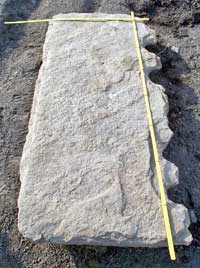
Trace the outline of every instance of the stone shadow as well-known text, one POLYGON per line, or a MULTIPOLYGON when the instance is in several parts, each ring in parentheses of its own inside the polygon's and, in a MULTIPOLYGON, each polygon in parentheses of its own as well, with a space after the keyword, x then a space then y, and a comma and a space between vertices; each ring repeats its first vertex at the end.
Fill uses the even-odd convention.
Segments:
POLYGON ((200 205, 200 145, 199 141, 200 137, 200 122, 197 117, 200 113, 197 105, 198 97, 194 89, 183 82, 191 72, 187 64, 181 56, 170 48, 157 45, 147 46, 148 50, 156 54, 160 57, 162 65, 162 69, 158 71, 153 71, 150 75, 151 80, 155 83, 162 85, 164 88, 168 97, 169 105, 169 112, 168 116, 169 122, 169 126, 174 133, 174 135, 168 145, 163 154, 166 159, 174 163, 179 169, 179 184, 168 191, 169 198, 175 202, 184 204, 189 209, 198 209, 200 205))
POLYGON ((19 258, 13 255, 9 248, 9 239, 6 233, 1 233, 0 236, 0 267, 3 268, 23 268, 22 264, 19 258))

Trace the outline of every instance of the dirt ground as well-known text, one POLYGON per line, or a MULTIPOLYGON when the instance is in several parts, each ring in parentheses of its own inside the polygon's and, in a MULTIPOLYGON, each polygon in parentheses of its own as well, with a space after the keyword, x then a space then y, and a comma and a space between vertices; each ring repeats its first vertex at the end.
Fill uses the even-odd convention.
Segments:
POLYGON ((177 260, 173 266, 169 259, 168 249, 135 249, 88 247, 62 246, 47 244, 37 244, 23 238, 17 230, 17 199, 20 186, 19 175, 19 163, 27 132, 27 128, 34 91, 34 87, 42 59, 42 48, 48 24, 36 24, 8 26, 0 24, 0 268, 76 268, 161 268, 200 268, 200 141, 200 53, 200 0, 155 0, 149 1, 99 0, 56 0, 3 0, 0 5, 0 20, 25 20, 29 18, 48 18, 58 13, 85 12, 128 13, 133 10, 140 16, 147 15, 151 18, 150 27, 156 30, 158 38, 158 44, 147 48, 161 57, 163 68, 159 72, 151 74, 151 79, 155 82, 163 85, 169 98, 170 111, 169 116, 169 123, 174 135, 164 153, 165 157, 176 164, 179 168, 180 174, 180 184, 168 193, 169 197, 175 202, 184 204, 190 211, 192 220, 197 219, 190 228, 195 241, 188 247, 176 246, 177 260))

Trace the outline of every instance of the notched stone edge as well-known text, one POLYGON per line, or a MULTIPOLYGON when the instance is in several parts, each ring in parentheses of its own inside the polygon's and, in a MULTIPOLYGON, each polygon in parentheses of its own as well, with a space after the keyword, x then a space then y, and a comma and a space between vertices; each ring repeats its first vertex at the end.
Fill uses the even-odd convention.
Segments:
MULTIPOLYGON (((154 120, 155 126, 155 130, 158 143, 158 148, 161 155, 162 155, 164 150, 167 146, 174 134, 169 127, 168 116, 169 109, 168 98, 163 87, 157 84, 153 83, 150 79, 149 75, 152 71, 161 69, 162 65, 160 59, 154 54, 146 50, 146 46, 151 45, 157 43, 155 31, 146 26, 144 23, 138 23, 138 31, 140 39, 141 45, 141 49, 144 61, 146 78, 147 78, 147 86, 149 91, 152 114, 154 120), (160 108, 159 110, 157 106, 155 110, 155 99, 156 101, 156 107, 159 103, 160 108), (143 34, 147 32, 149 34, 143 34)), ((169 200, 166 193, 169 214, 172 231, 174 242, 174 244, 179 245, 189 245, 193 239, 189 229, 188 229, 191 223, 188 210, 184 205, 173 202, 169 200)), ((162 169, 164 176, 164 182, 166 190, 178 184, 179 182, 179 171, 177 166, 173 163, 169 161, 162 157, 161 164, 162 169)), ((157 180, 154 176, 155 181, 153 186, 157 185, 157 180)), ((162 243, 166 246, 166 241, 162 243)), ((159 192, 158 187, 157 187, 156 191, 159 192)), ((156 174, 155 170, 152 171, 156 174)))

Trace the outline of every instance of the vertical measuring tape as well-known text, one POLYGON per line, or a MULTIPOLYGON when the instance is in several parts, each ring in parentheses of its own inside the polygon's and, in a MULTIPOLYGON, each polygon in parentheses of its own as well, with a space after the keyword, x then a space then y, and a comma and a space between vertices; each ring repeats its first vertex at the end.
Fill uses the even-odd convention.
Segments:
POLYGON ((159 157, 157 144, 155 134, 152 116, 150 104, 148 91, 145 77, 144 68, 140 46, 139 38, 138 34, 137 25, 135 19, 134 13, 132 12, 131 12, 133 28, 134 40, 136 50, 139 63, 139 66, 142 84, 145 103, 147 115, 148 123, 150 134, 153 150, 153 152, 156 168, 158 182, 160 193, 161 203, 163 214, 164 220, 167 239, 169 252, 171 260, 176 260, 176 258, 172 234, 169 218, 165 192, 163 179, 159 157))

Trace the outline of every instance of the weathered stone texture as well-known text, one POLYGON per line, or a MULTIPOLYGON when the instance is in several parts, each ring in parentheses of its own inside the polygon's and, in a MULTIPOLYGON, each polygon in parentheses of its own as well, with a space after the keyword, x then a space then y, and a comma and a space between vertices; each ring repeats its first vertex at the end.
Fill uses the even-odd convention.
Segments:
MULTIPOLYGON (((136 52, 133 42, 132 24, 128 22, 57 22, 50 23, 44 47, 43 62, 39 75, 36 87, 28 134, 21 163, 21 188, 19 200, 19 229, 24 236, 34 240, 45 239, 55 243, 131 246, 161 246, 166 245, 166 237, 155 171, 144 101, 136 52)), ((167 120, 168 104, 163 88, 152 83, 148 77, 149 71, 161 67, 157 58, 143 47, 142 51, 144 60, 148 86, 163 170, 167 189, 178 182, 178 172, 176 166, 162 158, 162 152, 172 136, 167 120)), ((189 220, 188 211, 181 205, 168 201, 175 244, 190 244, 191 236, 188 230, 189 220)), ((141 23, 138 24, 142 47, 154 41, 154 33, 141 23)), ((69 14, 56 17, 83 16, 113 16, 104 14, 69 14)))

